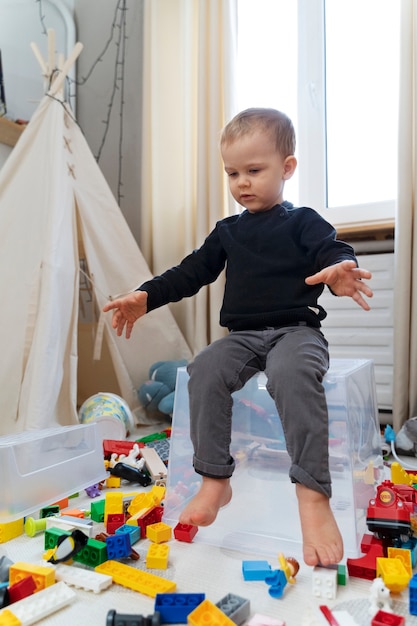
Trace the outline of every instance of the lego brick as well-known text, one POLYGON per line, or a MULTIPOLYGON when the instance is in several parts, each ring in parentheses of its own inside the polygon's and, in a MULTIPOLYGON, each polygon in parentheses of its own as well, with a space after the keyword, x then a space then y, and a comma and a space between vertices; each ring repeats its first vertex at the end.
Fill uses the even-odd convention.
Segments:
POLYGON ((163 484, 166 480, 167 476, 167 468, 159 456, 157 452, 154 448, 145 447, 140 449, 141 456, 145 461, 145 466, 151 477, 153 481, 163 484))
POLYGON ((206 599, 196 607, 188 616, 188 620, 187 622, 189 626, 235 626, 234 622, 228 617, 214 604, 210 600, 206 599))
POLYGON ((87 544, 78 554, 74 555, 73 560, 84 564, 90 567, 95 567, 100 564, 108 560, 107 549, 106 543, 95 539, 89 538, 87 544))
POLYGON ((174 528, 174 538, 180 541, 191 543, 198 531, 198 527, 192 525, 182 524, 178 522, 174 528))
POLYGON ((390 613, 381 610, 376 613, 371 622, 371 626, 406 626, 406 622, 404 617, 390 613))
POLYGON ((411 576, 400 559, 396 558, 392 558, 378 557, 376 560, 376 577, 381 577, 383 580, 387 588, 393 593, 400 593, 406 589, 407 589, 411 576))
POLYGON ((149 615, 145 617, 141 615, 133 614, 118 614, 115 610, 111 610, 107 612, 106 622, 106 626, 160 626, 161 623, 159 613, 155 612, 154 615, 149 615))
POLYGON ((23 624, 22 623, 9 609, 5 609, 0 611, 0 616, 1 622, 0 622, 2 626, 20 626, 23 624))
POLYGON ((335 599, 337 592, 337 569, 333 569, 315 566, 313 569, 312 582, 312 590, 313 596, 327 600, 335 599))
POLYGON ((141 571, 128 565, 123 564, 112 560, 108 560, 95 568, 96 572, 112 576, 114 582, 128 588, 139 592, 151 597, 155 597, 157 593, 168 593, 176 591, 176 583, 150 573, 141 571))
POLYGON ((90 516, 93 521, 100 523, 104 522, 105 499, 101 500, 92 502, 90 508, 90 516))
POLYGON ((169 546, 165 544, 150 544, 146 557, 146 567, 152 569, 152 568, 159 569, 167 569, 168 566, 169 546))
POLYGON ((263 614, 255 613, 247 624, 247 626, 286 626, 285 622, 281 620, 262 615, 263 614))
POLYGON ((146 530, 146 537, 151 541, 155 543, 162 543, 170 540, 172 536, 172 528, 168 525, 162 522, 158 522, 156 523, 147 525, 146 530))
POLYGON ((0 523, 0 543, 4 543, 9 541, 23 534, 24 528, 24 522, 23 518, 13 521, 4 523, 0 523))
POLYGON ((28 576, 21 579, 8 587, 9 600, 10 604, 14 603, 32 594, 36 591, 36 584, 32 576, 28 576))
POLYGON ((120 527, 116 529, 115 533, 116 535, 124 533, 129 533, 130 535, 130 544, 132 545, 139 541, 141 535, 139 527, 134 526, 126 524, 125 524, 120 527))
POLYGON ((130 533, 119 533, 119 534, 107 537, 106 540, 107 551, 108 559, 117 559, 130 556, 132 550, 130 540, 130 533))
POLYGON ((264 581, 266 577, 270 575, 272 570, 270 565, 267 561, 263 560, 243 560, 242 563, 242 571, 243 577, 245 581, 251 581, 260 580, 264 581))
POLYGON ((51 516, 46 518, 46 529, 52 528, 52 527, 70 531, 77 528, 86 534, 87 536, 91 537, 93 530, 93 525, 91 520, 62 515, 63 516, 51 516))
MULTIPOLYGON (((24 626, 29 626, 41 620, 67 605, 74 600, 76 596, 75 592, 71 589, 63 582, 59 582, 15 603, 11 607, 9 612, 6 608, 6 615, 11 612, 19 621, 15 623, 24 626)), ((8 622, 4 621, 4 611, 0 611, 0 624, 14 624, 14 622, 8 622)))
POLYGON ((57 544, 59 538, 63 535, 70 536, 70 531, 65 530, 52 527, 53 528, 46 529, 44 535, 44 546, 45 550, 49 550, 55 548, 57 544))
POLYGON ((411 615, 417 615, 417 574, 414 574, 411 579, 409 583, 409 611, 411 615))
POLYGON ((40 566, 23 562, 16 562, 10 567, 9 574, 9 581, 11 585, 28 576, 32 576, 35 583, 37 593, 40 590, 52 585, 55 583, 55 573, 53 568, 44 566, 40 566))
POLYGON ((250 600, 243 598, 231 593, 229 593, 218 602, 215 604, 219 609, 236 624, 239 626, 245 622, 249 618, 250 612, 250 600))
POLYGON ((73 587, 99 593, 112 585, 112 577, 107 575, 98 573, 94 571, 68 565, 60 564, 55 567, 55 576, 57 581, 61 581, 73 587))
POLYGON ((158 593, 155 598, 155 611, 160 614, 161 623, 171 623, 176 624, 183 623, 187 623, 187 617, 205 598, 205 593, 158 593))

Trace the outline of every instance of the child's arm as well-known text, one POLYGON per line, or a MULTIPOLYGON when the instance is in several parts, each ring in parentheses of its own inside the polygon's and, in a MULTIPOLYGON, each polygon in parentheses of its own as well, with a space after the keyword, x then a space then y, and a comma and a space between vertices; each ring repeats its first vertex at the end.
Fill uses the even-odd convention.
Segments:
POLYGON ((365 310, 370 310, 370 307, 364 299, 362 293, 368 297, 372 297, 373 293, 369 286, 361 280, 364 278, 369 279, 373 276, 369 271, 359 268, 353 260, 346 260, 333 265, 329 266, 317 273, 304 279, 307 285, 312 285, 324 283, 328 285, 333 293, 338 296, 350 296, 365 310))
POLYGON ((118 336, 122 336, 124 328, 126 330, 126 338, 129 339, 131 335, 134 324, 138 319, 147 313, 147 303, 148 293, 145 291, 134 291, 125 296, 109 302, 103 308, 103 312, 113 310, 112 325, 118 336))

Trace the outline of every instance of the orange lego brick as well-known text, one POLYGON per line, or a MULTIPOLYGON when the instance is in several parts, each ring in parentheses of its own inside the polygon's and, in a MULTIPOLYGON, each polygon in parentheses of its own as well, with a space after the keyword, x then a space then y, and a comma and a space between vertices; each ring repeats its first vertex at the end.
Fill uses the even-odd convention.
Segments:
POLYGON ((17 562, 10 566, 9 575, 9 584, 11 585, 31 575, 36 585, 35 593, 55 583, 55 571, 53 567, 40 566, 23 562, 17 562))
POLYGON ((188 626, 235 626, 235 623, 228 617, 214 604, 209 600, 206 599, 200 604, 190 613, 188 615, 188 626))

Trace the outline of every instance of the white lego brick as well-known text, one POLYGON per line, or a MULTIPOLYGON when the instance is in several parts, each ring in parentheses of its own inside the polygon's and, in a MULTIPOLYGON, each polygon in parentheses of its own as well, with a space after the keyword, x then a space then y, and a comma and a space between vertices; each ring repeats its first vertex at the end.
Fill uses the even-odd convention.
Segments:
POLYGON ((312 581, 312 587, 313 597, 320 598, 327 600, 335 599, 337 591, 337 570, 332 568, 326 568, 317 566, 313 568, 312 581))
POLYGON ((71 586, 89 591, 93 591, 95 593, 99 593, 112 585, 112 577, 104 574, 101 574, 91 570, 83 569, 74 566, 59 564, 55 568, 55 576, 57 581, 62 581, 71 586))
POLYGON ((358 622, 356 621, 348 611, 344 610, 333 610, 332 612, 334 617, 337 621, 339 625, 340 626, 359 626, 358 622))
POLYGON ((93 525, 91 520, 62 515, 63 516, 51 516, 46 518, 46 529, 55 528, 71 531, 76 528, 84 532, 87 536, 91 538, 93 534, 93 525))
POLYGON ((285 622, 281 620, 265 616, 257 613, 253 616, 247 624, 247 626, 285 626, 285 622))
MULTIPOLYGON (((20 622, 22 626, 30 626, 69 604, 76 596, 75 592, 71 589, 63 582, 58 582, 40 591, 14 603, 7 608, 20 622)), ((1 618, 3 611, 0 611, 0 625, 1 623, 1 618)))

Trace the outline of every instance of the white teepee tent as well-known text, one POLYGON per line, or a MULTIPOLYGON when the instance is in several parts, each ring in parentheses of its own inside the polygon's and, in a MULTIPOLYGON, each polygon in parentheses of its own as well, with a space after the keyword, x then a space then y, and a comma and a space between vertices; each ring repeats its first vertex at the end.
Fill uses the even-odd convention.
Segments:
MULTIPOLYGON (((77 381, 77 334, 79 299, 79 232, 81 238, 99 312, 109 296, 130 291, 150 277, 150 272, 125 220, 68 106, 62 99, 62 86, 67 72, 83 47, 78 43, 72 54, 62 67, 0 172, 0 281, 3 299, 0 316, 0 435, 26 430, 78 423, 76 403, 77 381)), ((133 411, 138 405, 136 390, 147 378, 149 365, 158 360, 190 358, 190 351, 168 308, 164 307, 147 315, 137 324, 131 339, 118 338, 111 328, 111 314, 102 317, 104 330, 121 394, 133 411)), ((51 76, 52 61, 44 62, 34 47, 45 77, 51 76)))

